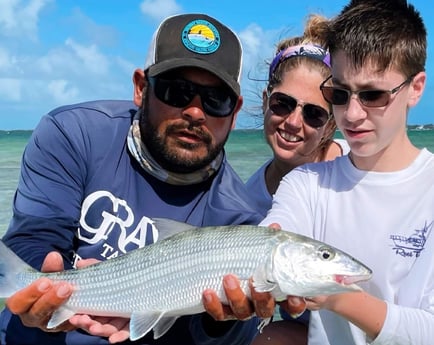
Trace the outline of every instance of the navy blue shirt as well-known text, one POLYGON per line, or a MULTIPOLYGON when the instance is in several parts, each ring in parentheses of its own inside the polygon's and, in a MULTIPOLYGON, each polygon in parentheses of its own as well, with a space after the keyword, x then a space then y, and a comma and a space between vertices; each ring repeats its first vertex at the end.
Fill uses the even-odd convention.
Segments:
MULTIPOLYGON (((110 259, 126 252, 152 243, 165 236, 153 227, 150 220, 155 217, 169 218, 198 226, 206 226, 236 224, 258 224, 261 219, 259 212, 251 206, 243 183, 225 159, 215 176, 202 183, 188 186, 175 186, 159 181, 144 171, 129 152, 127 145, 127 135, 137 109, 133 103, 128 101, 97 101, 61 107, 43 117, 31 137, 23 155, 20 178, 13 205, 13 217, 3 241, 34 268, 40 269, 46 254, 54 250, 62 254, 66 268, 72 268, 76 260, 83 258, 110 259)), ((166 335, 157 340, 152 340, 152 332, 134 344, 248 344, 256 333, 257 319, 235 322, 233 327, 220 338, 211 338, 202 330, 201 315, 181 317, 166 335)), ((38 329, 24 327, 19 318, 5 309, 0 316, 0 339, 2 344, 108 344, 106 339, 88 335, 80 330, 66 333, 46 333, 38 329)))

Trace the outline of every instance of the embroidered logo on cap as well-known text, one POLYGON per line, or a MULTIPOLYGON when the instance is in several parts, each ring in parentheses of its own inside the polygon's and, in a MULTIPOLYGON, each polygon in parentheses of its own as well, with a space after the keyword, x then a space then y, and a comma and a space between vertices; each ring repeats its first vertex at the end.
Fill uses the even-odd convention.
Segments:
POLYGON ((191 51, 200 54, 210 54, 214 52, 219 48, 220 44, 220 35, 218 31, 213 24, 205 20, 194 20, 185 26, 182 32, 182 41, 185 47, 191 51))

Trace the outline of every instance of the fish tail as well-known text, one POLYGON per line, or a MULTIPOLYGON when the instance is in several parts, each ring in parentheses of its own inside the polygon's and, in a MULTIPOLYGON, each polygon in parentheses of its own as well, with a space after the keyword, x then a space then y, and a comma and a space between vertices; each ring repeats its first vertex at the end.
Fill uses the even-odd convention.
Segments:
POLYGON ((32 271, 33 272, 37 272, 32 268, 20 258, 0 240, 0 298, 7 298, 23 287, 20 283, 18 279, 19 274, 32 271))

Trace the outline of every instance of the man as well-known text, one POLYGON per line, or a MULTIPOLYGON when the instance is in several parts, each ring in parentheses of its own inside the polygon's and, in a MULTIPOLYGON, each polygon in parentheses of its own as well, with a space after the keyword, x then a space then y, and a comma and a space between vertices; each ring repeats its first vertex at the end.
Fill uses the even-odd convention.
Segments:
MULTIPOLYGON (((61 107, 44 116, 35 130, 25 150, 20 179, 14 202, 13 218, 3 241, 32 266, 46 272, 84 266, 97 260, 106 260, 162 239, 167 235, 158 231, 151 222, 152 217, 168 217, 197 226, 208 226, 247 223, 256 224, 261 220, 256 210, 250 207, 243 184, 226 160, 223 148, 231 129, 235 126, 236 116, 242 105, 239 82, 241 70, 242 49, 237 36, 219 21, 202 14, 185 14, 171 17, 163 21, 154 36, 144 70, 139 68, 133 74, 134 90, 133 101, 99 101, 61 107)), ((123 341, 128 338, 128 320, 78 316, 50 332, 46 327, 50 315, 72 294, 72 287, 65 283, 54 285, 47 279, 41 279, 9 298, 6 304, 8 308, 1 315, 1 344, 102 344, 123 341)), ((218 322, 205 313, 179 319, 166 335, 157 340, 152 340, 152 332, 137 342, 141 344, 248 344, 256 332, 257 320, 218 322)), ((205 305, 218 320, 231 314, 243 319, 252 313, 247 301, 238 299, 240 288, 235 276, 227 276, 225 280, 230 306, 220 307, 213 291, 204 292, 205 305), (231 291, 237 293, 232 300, 231 291)))

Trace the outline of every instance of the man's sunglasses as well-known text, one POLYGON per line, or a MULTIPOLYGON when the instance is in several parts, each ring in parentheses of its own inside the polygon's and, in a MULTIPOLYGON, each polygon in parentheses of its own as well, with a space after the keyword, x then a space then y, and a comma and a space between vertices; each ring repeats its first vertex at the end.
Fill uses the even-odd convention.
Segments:
POLYGON ((318 128, 324 126, 327 122, 330 117, 329 112, 320 106, 308 103, 302 103, 297 100, 291 96, 280 92, 273 92, 269 97, 269 109, 275 114, 281 116, 285 116, 291 114, 296 108, 299 104, 301 106, 303 118, 304 123, 313 128, 318 128))
POLYGON ((159 77, 151 77, 147 77, 149 83, 154 91, 155 96, 162 102, 172 107, 181 108, 186 106, 191 103, 191 102, 196 95, 200 95, 201 102, 203 109, 209 116, 218 117, 226 117, 232 114, 235 108, 238 99, 237 95, 228 88, 224 87, 215 87, 199 85, 187 80, 181 79, 166 79, 159 77))
POLYGON ((398 92, 415 77, 412 75, 396 87, 390 90, 382 90, 378 89, 366 90, 361 90, 355 91, 343 88, 331 86, 325 86, 325 83, 333 76, 331 76, 324 80, 320 86, 323 96, 328 102, 334 105, 347 105, 352 94, 356 94, 361 104, 367 107, 383 107, 388 105, 390 101, 392 95, 398 92))

